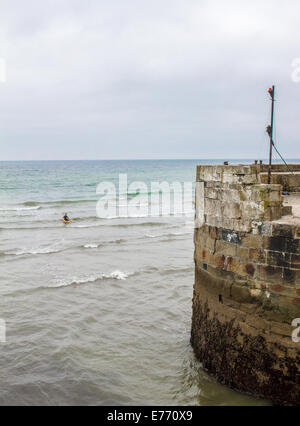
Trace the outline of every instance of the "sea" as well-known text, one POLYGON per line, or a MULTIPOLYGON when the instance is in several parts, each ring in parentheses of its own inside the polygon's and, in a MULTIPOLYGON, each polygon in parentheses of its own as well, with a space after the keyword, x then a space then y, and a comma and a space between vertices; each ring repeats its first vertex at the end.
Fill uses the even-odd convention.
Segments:
POLYGON ((189 406, 220 405, 265 405, 269 402, 239 393, 224 386, 202 369, 201 363, 195 358, 190 341, 194 271, 193 254, 194 208, 192 200, 197 164, 219 162, 198 160, 48 161, 0 162, 0 405, 185 405, 189 406), (170 207, 164 208, 163 193, 154 183, 165 183, 165 188, 170 187, 170 207), (60 220, 66 212, 73 221, 66 225, 60 220), (129 186, 124 186, 124 178, 129 186))

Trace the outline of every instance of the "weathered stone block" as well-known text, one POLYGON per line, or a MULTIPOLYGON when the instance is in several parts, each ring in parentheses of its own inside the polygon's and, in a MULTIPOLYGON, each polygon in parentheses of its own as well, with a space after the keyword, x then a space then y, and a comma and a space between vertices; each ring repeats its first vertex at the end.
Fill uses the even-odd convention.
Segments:
POLYGON ((258 265, 257 270, 257 278, 261 280, 269 282, 282 283, 283 279, 283 268, 281 267, 266 265, 258 265))
POLYGON ((214 265, 208 265, 207 271, 211 274, 212 277, 217 277, 223 280, 225 280, 231 283, 235 281, 236 279, 236 274, 234 273, 221 268, 219 268, 214 265))
POLYGON ((255 273, 256 267, 253 263, 248 263, 244 262, 237 258, 229 257, 227 259, 227 270, 233 272, 234 272, 241 276, 248 276, 253 277, 255 273))
POLYGON ((254 177, 247 175, 247 176, 242 174, 240 175, 228 173, 224 173, 222 177, 222 182, 224 183, 235 184, 239 184, 246 183, 246 181, 250 183, 254 183, 256 182, 254 177))
POLYGON ((281 293, 285 291, 286 289, 286 287, 284 285, 280 284, 274 284, 269 287, 270 290, 277 293, 281 293))
POLYGON ((292 284, 294 284, 296 279, 296 271, 293 270, 288 268, 284 268, 283 271, 283 281, 291 285, 292 284))
POLYGON ((251 248, 261 248, 263 244, 263 240, 261 236, 249 234, 250 235, 246 235, 242 240, 242 245, 251 248))
POLYGON ((213 181, 205 181, 204 183, 204 187, 207 188, 220 189, 220 187, 223 191, 223 184, 221 182, 213 181))
POLYGON ((291 254, 291 268, 300 269, 300 254, 291 254))
POLYGON ((222 204, 221 213, 221 215, 232 219, 237 219, 241 218, 242 215, 241 212, 240 204, 232 202, 228 203, 228 202, 222 204))
POLYGON ((252 296, 249 288, 245 287, 242 287, 237 285, 233 285, 231 291, 231 297, 236 301, 240 303, 251 303, 252 299, 252 296))
POLYGON ((209 250, 214 251, 215 249, 216 240, 212 238, 208 235, 207 236, 204 247, 208 248, 209 250))
POLYGON ((248 185, 257 184, 259 181, 260 180, 258 176, 253 174, 251 175, 245 176, 242 181, 244 183, 242 184, 248 185))
MULTIPOLYGON (((247 220, 243 219, 239 219, 237 220, 233 219, 233 224, 231 229, 241 233, 247 233, 251 231, 252 227, 252 221, 251 219, 247 220)), ((227 225, 227 229, 229 229, 228 227, 227 225)))
POLYGON ((292 253, 299 253, 300 249, 300 240, 296 239, 292 239, 281 237, 264 237, 263 246, 265 248, 274 251, 280 251, 292 253))
POLYGON ((263 222, 260 230, 261 235, 266 236, 271 236, 272 234, 272 226, 270 222, 263 222))
POLYGON ((300 241, 297 239, 288 239, 287 237, 286 242, 286 251, 292 253, 299 253, 300 251, 300 241))
POLYGON ((216 267, 221 269, 225 269, 226 256, 225 256, 222 254, 216 253, 211 256, 211 262, 210 260, 211 265, 215 266, 216 267))
POLYGON ((252 263, 247 263, 246 265, 245 263, 244 269, 247 275, 251 276, 252 277, 254 276, 256 269, 256 265, 252 263))
POLYGON ((236 256, 242 260, 243 261, 248 260, 249 256, 249 249, 246 247, 237 246, 237 251, 236 256))
POLYGON ((252 202, 241 202, 241 207, 240 205, 241 213, 243 218, 248 218, 254 220, 260 220, 264 218, 264 208, 263 204, 260 204, 252 202))
POLYGON ((241 239, 238 233, 231 230, 223 229, 222 232, 222 240, 227 242, 234 243, 240 245, 241 243, 241 239))
POLYGON ((226 268, 228 271, 236 273, 241 275, 242 270, 242 266, 240 266, 244 264, 242 262, 239 258, 233 257, 228 257, 227 260, 226 268))
POLYGON ((208 234, 204 233, 202 229, 203 228, 198 228, 200 229, 196 229, 194 235, 194 240, 195 244, 202 246, 200 247, 205 247, 208 234))
POLYGON ((220 182, 221 181, 222 169, 217 166, 207 166, 201 167, 200 165, 197 170, 197 181, 216 181, 220 182))
POLYGON ((264 215, 265 219, 266 220, 271 221, 280 219, 282 216, 282 206, 280 205, 276 205, 267 208, 264 215))
POLYGON ((294 226, 290 225, 280 224, 277 223, 272 225, 272 236, 278 236, 288 238, 293 238, 296 230, 294 226))
POLYGON ((262 199, 261 198, 261 190, 259 189, 255 189, 255 186, 253 186, 249 187, 243 188, 242 193, 243 200, 241 201, 247 201, 257 203, 261 203, 262 199))
POLYGON ((222 192, 220 189, 214 188, 209 187, 208 189, 206 186, 204 193, 205 198, 214 199, 220 199, 220 196, 222 192))
POLYGON ((275 334, 282 336, 291 337, 291 328, 289 324, 285 324, 276 322, 272 322, 274 323, 271 323, 271 332, 273 332, 275 334))
POLYGON ((215 239, 219 239, 220 237, 220 233, 219 228, 218 228, 214 226, 208 226, 209 230, 209 234, 211 238, 215 239))
POLYGON ((210 263, 212 254, 209 250, 197 245, 195 247, 195 256, 196 262, 200 265, 204 262, 206 263, 210 263))
POLYGON ((266 249, 274 251, 283 251, 283 253, 286 249, 286 239, 282 237, 265 237, 267 236, 263 237, 263 248, 266 249))
POLYGON ((252 288, 258 289, 263 292, 266 290, 266 283, 262 281, 260 281, 256 279, 248 278, 248 285, 251 289, 252 288))
POLYGON ((253 262, 265 264, 263 263, 266 263, 266 253, 263 249, 253 248, 249 248, 249 260, 253 262))
POLYGON ((225 255, 226 256, 235 256, 236 254, 237 249, 237 245, 233 243, 226 242, 222 240, 217 240, 216 243, 216 251, 225 255))
POLYGON ((196 184, 195 193, 195 202, 196 206, 195 213, 195 228, 199 228, 203 225, 204 221, 204 216, 205 212, 204 205, 204 183, 197 182, 196 184))
POLYGON ((277 266, 290 267, 291 256, 290 253, 281 252, 275 251, 267 251, 267 263, 272 266, 277 266))
POLYGON ((194 237, 195 244, 201 245, 199 246, 203 247, 210 248, 210 249, 214 247, 214 242, 215 240, 210 237, 209 233, 206 232, 206 228, 202 226, 201 228, 195 230, 195 234, 194 232, 195 238, 194 237))
POLYGON ((227 218, 219 216, 214 216, 208 215, 206 218, 206 223, 210 226, 220 228, 226 228, 233 229, 234 225, 234 220, 232 219, 227 218))
POLYGON ((213 199, 207 198, 205 198, 204 201, 204 208, 205 214, 207 214, 209 216, 217 216, 221 217, 222 215, 222 208, 221 201, 213 199))
POLYGON ((286 216, 293 215, 291 214, 293 213, 292 206, 283 206, 282 209, 282 216, 286 216))
POLYGON ((231 202, 236 203, 240 203, 241 201, 240 194, 238 190, 234 189, 226 189, 224 187, 222 191, 220 191, 219 198, 222 202, 227 203, 230 201, 231 202))
POLYGON ((273 190, 269 192, 268 195, 269 202, 281 202, 282 200, 282 195, 281 190, 273 190))

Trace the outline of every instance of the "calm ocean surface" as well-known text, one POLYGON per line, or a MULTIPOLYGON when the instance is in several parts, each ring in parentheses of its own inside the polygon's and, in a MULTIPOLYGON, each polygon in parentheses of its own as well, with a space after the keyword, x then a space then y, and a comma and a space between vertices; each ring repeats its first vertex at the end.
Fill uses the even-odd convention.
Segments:
MULTIPOLYGON (((0 316, 6 323, 7 332, 6 343, 0 343, 0 405, 21 404, 177 405, 254 405, 267 403, 233 391, 221 385, 201 369, 200 363, 195 359, 189 342, 194 274, 193 255, 193 211, 185 217, 173 215, 130 217, 99 219, 96 214, 96 206, 100 196, 96 194, 96 186, 104 180, 118 185, 119 173, 128 174, 128 182, 141 181, 149 185, 151 181, 195 182, 196 165, 202 161, 163 161, 72 161, 50 162, 0 162, 0 316), (65 226, 60 219, 66 211, 74 221, 65 226)), ((149 193, 144 201, 150 206, 149 193)))

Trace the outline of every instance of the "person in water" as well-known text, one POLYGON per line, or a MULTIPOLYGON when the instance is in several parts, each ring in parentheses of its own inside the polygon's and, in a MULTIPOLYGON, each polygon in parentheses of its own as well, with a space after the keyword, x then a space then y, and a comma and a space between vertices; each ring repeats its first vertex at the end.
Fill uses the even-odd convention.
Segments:
POLYGON ((70 221, 70 219, 67 214, 66 212, 65 215, 64 214, 63 218, 65 221, 70 221))

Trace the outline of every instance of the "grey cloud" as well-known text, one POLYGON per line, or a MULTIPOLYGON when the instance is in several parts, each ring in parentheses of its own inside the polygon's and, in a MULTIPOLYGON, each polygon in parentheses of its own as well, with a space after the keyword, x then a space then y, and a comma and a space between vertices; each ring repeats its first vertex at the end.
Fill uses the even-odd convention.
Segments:
POLYGON ((171 158, 246 158, 261 158, 267 156, 267 138, 264 130, 269 118, 269 102, 266 91, 271 84, 276 83, 278 90, 276 109, 276 133, 281 151, 287 157, 300 157, 298 126, 300 84, 293 83, 291 63, 295 57, 300 57, 298 20, 300 5, 296 0, 290 0, 287 7, 281 0, 244 2, 231 0, 187 1, 169 0, 148 2, 139 0, 87 1, 40 1, 3 0, 1 4, 0 29, 0 57, 5 57, 8 67, 8 83, 0 85, 0 132, 2 159, 32 159, 171 158))

